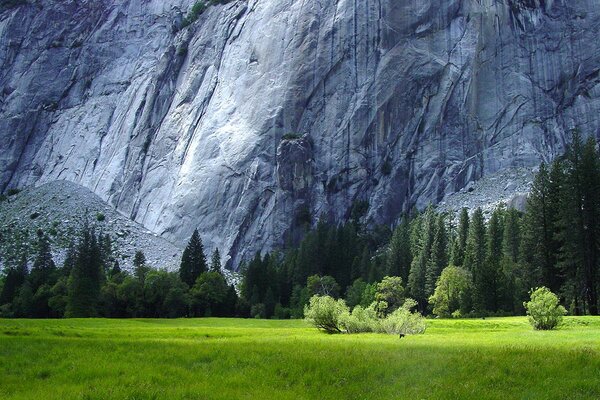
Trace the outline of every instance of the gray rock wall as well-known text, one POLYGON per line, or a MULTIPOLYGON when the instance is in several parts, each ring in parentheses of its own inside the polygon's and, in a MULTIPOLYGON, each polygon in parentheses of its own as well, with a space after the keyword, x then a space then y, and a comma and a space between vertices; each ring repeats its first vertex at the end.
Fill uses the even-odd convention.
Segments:
POLYGON ((562 152, 571 129, 577 126, 587 135, 598 135, 600 108, 600 5, 594 0, 250 0, 211 7, 191 26, 177 32, 176 27, 192 5, 192 0, 30 0, 28 5, 0 11, 0 189, 64 179, 89 188, 141 224, 175 242, 183 243, 198 226, 209 249, 217 245, 234 263, 257 250, 265 250, 298 236, 299 225, 322 214, 334 220, 346 219, 355 200, 369 200, 370 206, 366 219, 371 223, 391 223, 404 209, 438 201, 477 178, 511 167, 531 167, 562 152), (281 140, 287 134, 299 134, 303 139, 281 140))

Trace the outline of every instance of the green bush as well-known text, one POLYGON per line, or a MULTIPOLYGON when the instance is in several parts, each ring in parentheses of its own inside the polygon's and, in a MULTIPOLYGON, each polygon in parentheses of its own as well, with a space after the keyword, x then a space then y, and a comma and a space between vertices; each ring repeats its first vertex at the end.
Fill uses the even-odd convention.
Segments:
POLYGON ((524 302, 524 306, 527 311, 531 325, 537 330, 551 330, 557 327, 562 321, 563 316, 566 314, 566 310, 563 306, 559 304, 559 298, 546 287, 540 287, 531 292, 531 300, 528 302, 524 302))
POLYGON ((96 218, 98 222, 102 222, 105 221, 106 218, 104 214, 99 212, 99 213, 96 214, 96 218))
POLYGON ((321 329, 328 333, 343 333, 341 322, 342 315, 349 313, 349 309, 342 299, 336 300, 329 296, 320 296, 316 295, 310 298, 309 304, 304 310, 305 319, 314 326, 319 329, 321 329))
POLYGON ((426 328, 425 319, 421 314, 410 312, 417 304, 413 299, 407 299, 402 306, 384 318, 380 318, 381 313, 377 310, 381 302, 373 302, 367 309, 357 305, 351 312, 343 300, 336 300, 329 296, 322 296, 314 295, 304 310, 306 320, 317 328, 329 333, 362 333, 371 332, 393 334, 423 334, 426 328))
POLYGON ((351 313, 348 312, 343 314, 340 319, 340 324, 346 333, 358 333, 373 332, 375 327, 379 324, 376 311, 373 303, 370 307, 364 308, 358 305, 353 309, 351 313))
POLYGON ((419 313, 410 311, 418 304, 414 299, 407 299, 402 306, 394 311, 381 321, 378 332, 382 333, 402 335, 411 334, 421 334, 425 332, 426 327, 425 318, 419 313))

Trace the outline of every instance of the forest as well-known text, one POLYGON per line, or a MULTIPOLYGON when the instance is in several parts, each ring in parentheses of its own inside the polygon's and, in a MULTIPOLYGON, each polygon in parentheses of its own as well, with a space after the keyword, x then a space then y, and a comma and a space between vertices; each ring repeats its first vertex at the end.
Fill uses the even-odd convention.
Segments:
POLYGON ((322 216, 313 228, 307 223, 307 232, 301 242, 281 250, 256 256, 239 266, 241 281, 237 288, 224 277, 218 248, 207 261, 199 231, 195 231, 183 252, 179 270, 171 272, 147 265, 143 252, 136 252, 133 271, 122 270, 114 255, 112 239, 85 224, 73 240, 63 264, 57 267, 52 257, 51 240, 46 232, 38 230, 32 255, 16 247, 2 256, 4 268, 0 280, 0 316, 45 318, 76 317, 188 317, 221 316, 287 319, 303 317, 304 309, 313 294, 345 299, 349 307, 371 305, 382 286, 393 284, 393 290, 403 298, 413 298, 421 314, 448 317, 470 317, 516 315, 524 314, 523 302, 527 300, 532 289, 544 286, 557 294, 571 315, 598 315, 600 247, 600 158, 594 139, 585 141, 574 131, 572 143, 564 154, 549 165, 542 164, 534 180, 524 213, 501 205, 491 210, 463 210, 457 214, 438 211, 433 207, 403 215, 393 229, 385 226, 370 227, 362 222, 365 207, 359 204, 346 224, 331 224, 322 216))

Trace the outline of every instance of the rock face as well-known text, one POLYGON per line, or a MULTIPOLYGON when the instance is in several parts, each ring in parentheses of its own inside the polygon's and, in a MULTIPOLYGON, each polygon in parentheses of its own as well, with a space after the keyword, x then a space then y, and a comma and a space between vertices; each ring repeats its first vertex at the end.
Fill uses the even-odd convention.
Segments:
POLYGON ((511 167, 531 167, 562 152, 574 126, 587 135, 598 135, 600 108, 600 8, 594 0, 247 0, 212 6, 193 24, 181 30, 176 29, 194 1, 190 0, 30 0, 24 4, 0 11, 0 190, 64 179, 83 185, 147 228, 174 242, 183 243, 198 226, 209 249, 218 245, 234 266, 246 255, 281 244, 294 233, 299 222, 314 221, 321 214, 338 221, 347 217, 355 201, 369 201, 367 222, 390 223, 407 208, 438 201, 478 178, 511 167))

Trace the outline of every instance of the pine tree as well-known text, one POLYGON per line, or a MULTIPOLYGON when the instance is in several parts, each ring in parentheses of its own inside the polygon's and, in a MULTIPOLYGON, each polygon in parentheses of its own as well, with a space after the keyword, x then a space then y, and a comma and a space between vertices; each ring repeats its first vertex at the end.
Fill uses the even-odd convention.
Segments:
POLYGON ((567 154, 566 178, 562 192, 558 236, 561 240, 562 245, 560 253, 560 266, 566 280, 563 286, 563 294, 569 298, 576 313, 588 313, 598 315, 597 275, 598 263, 600 258, 599 249, 600 231, 598 225, 600 221, 600 168, 593 138, 584 144, 577 130, 573 132, 573 142, 567 154))
POLYGON ((509 208, 505 214, 504 233, 502 244, 503 248, 502 252, 503 254, 501 266, 502 285, 501 288, 502 295, 501 304, 502 309, 508 312, 517 312, 522 310, 522 304, 524 300, 519 297, 517 280, 518 274, 518 263, 520 258, 521 236, 520 212, 513 208, 509 208))
POLYGON ((192 235, 183 253, 179 271, 181 280, 190 287, 193 287, 198 277, 203 273, 207 271, 207 265, 202 242, 198 230, 195 230, 192 235))
POLYGON ((146 276, 150 270, 146 263, 146 258, 144 253, 140 249, 135 253, 133 262, 134 270, 134 274, 139 281, 143 284, 145 280, 146 276))
POLYGON ((430 258, 427 264, 426 274, 425 291, 427 298, 433 294, 435 290, 437 281, 443 270, 448 266, 447 243, 448 242, 447 235, 445 216, 441 214, 437 216, 434 236, 430 258))
POLYGON ((83 227, 77 248, 77 255, 68 282, 68 301, 66 311, 66 317, 92 317, 97 316, 99 312, 98 307, 101 285, 104 279, 104 272, 101 248, 94 230, 90 228, 86 221, 83 227))
POLYGON ((470 222, 468 210, 467 208, 463 208, 461 211, 457 233, 453 247, 452 251, 451 262, 454 266, 463 266, 467 241, 469 230, 469 224, 470 222))
POLYGON ((32 268, 29 279, 33 293, 37 291, 40 286, 47 284, 51 286, 55 284, 56 280, 52 278, 56 271, 56 267, 52 257, 49 238, 44 234, 38 236, 37 253, 32 268))
POLYGON ((211 271, 221 273, 221 268, 222 270, 221 263, 221 258, 218 247, 217 249, 216 247, 212 255, 211 262, 211 271))
POLYGON ((428 297, 425 290, 427 265, 430 259, 432 247, 434 239, 436 223, 436 215, 431 205, 422 216, 418 218, 422 221, 416 222, 412 229, 413 245, 412 252, 414 256, 409 275, 408 283, 409 295, 417 301, 419 305, 419 309, 424 312, 426 308, 428 297))
POLYGON ((501 263, 503 252, 503 211, 500 207, 493 212, 488 224, 486 246, 486 261, 483 266, 479 290, 479 294, 483 296, 484 303, 484 309, 493 312, 498 311, 499 306, 502 296, 500 292, 501 284, 501 263))
POLYGON ((390 242, 387 260, 387 274, 390 276, 398 276, 402 278, 404 282, 407 282, 412 260, 410 241, 410 222, 407 217, 403 217, 401 223, 395 228, 390 242))
POLYGON ((473 214, 470 223, 469 234, 465 251, 464 268, 472 274, 474 283, 473 288, 473 305, 478 313, 485 310, 486 302, 484 290, 485 286, 485 275, 486 245, 485 241, 486 233, 485 223, 482 209, 478 207, 473 214))

